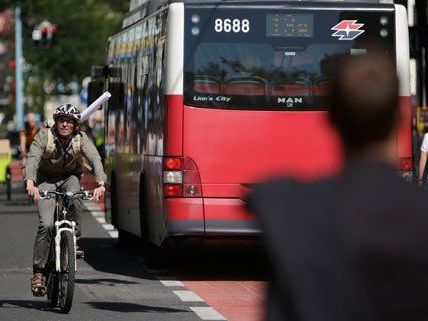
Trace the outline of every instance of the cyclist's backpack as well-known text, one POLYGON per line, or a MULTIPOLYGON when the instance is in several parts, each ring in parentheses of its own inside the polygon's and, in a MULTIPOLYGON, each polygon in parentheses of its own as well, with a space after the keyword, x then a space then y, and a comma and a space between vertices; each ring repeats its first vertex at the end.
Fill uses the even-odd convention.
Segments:
MULTIPOLYGON (((86 170, 90 172, 92 168, 89 164, 88 160, 82 155, 81 150, 81 134, 79 133, 72 138, 72 143, 71 141, 73 151, 75 155, 77 155, 78 160, 79 164, 81 170, 84 171, 86 170)), ((54 135, 52 132, 52 127, 50 123, 46 122, 44 127, 48 128, 48 139, 47 144, 45 150, 43 154, 43 158, 48 158, 51 156, 55 149, 54 135)))

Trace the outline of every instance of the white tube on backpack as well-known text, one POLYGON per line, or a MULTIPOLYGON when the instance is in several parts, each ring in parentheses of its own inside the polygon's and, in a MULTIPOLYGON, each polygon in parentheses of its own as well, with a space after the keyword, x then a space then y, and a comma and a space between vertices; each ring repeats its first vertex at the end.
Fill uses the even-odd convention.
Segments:
POLYGON ((81 113, 81 118, 80 122, 83 122, 89 118, 91 114, 95 112, 102 104, 108 101, 111 96, 111 94, 107 91, 106 91, 99 97, 89 106, 81 113))

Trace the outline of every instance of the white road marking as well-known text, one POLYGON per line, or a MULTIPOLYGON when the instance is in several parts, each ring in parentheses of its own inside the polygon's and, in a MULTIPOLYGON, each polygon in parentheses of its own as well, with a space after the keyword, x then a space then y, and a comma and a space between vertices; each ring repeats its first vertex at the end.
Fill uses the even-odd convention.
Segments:
POLYGON ((113 225, 106 223, 107 224, 102 224, 103 228, 107 230, 108 231, 114 231, 115 229, 113 225))
POLYGON ((194 312, 203 320, 227 320, 226 318, 213 308, 211 307, 190 307, 190 309, 194 312))
MULTIPOLYGON (((113 238, 118 238, 118 231, 114 227, 114 226, 106 222, 105 217, 104 211, 100 209, 100 207, 94 204, 84 204, 85 207, 91 214, 101 225, 109 234, 113 238)), ((190 309, 198 315, 198 317, 204 320, 218 321, 227 320, 227 319, 212 307, 190 307, 190 309)), ((172 292, 177 295, 183 302, 204 302, 204 300, 195 293, 191 291, 187 290, 177 290, 172 292)), ((164 286, 169 287, 184 287, 184 284, 176 279, 166 280, 164 276, 164 280, 159 280, 164 286)), ((155 271, 149 271, 152 273, 155 271)))
POLYGON ((101 225, 109 234, 112 238, 118 238, 118 233, 114 226, 106 222, 105 218, 105 214, 103 210, 97 205, 92 203, 84 203, 85 209, 91 213, 91 214, 101 225))
POLYGON ((108 232, 112 238, 118 238, 118 231, 110 231, 108 232))
POLYGON ((102 224, 105 224, 106 222, 105 218, 103 217, 95 217, 98 222, 102 224))
POLYGON ((168 287, 184 287, 183 283, 181 281, 173 280, 160 280, 160 282, 164 285, 168 287))
POLYGON ((105 215, 106 214, 102 211, 98 210, 93 211, 95 210, 90 210, 91 214, 95 217, 104 217, 105 215))
POLYGON ((204 302, 204 300, 195 293, 191 291, 187 290, 181 290, 177 291, 173 291, 173 293, 177 295, 183 302, 204 302))

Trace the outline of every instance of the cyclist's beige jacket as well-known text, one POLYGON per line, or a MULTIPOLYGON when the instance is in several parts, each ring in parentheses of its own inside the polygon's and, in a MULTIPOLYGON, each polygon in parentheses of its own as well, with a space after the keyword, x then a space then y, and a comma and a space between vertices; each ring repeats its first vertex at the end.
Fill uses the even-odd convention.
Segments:
MULTIPOLYGON (((78 155, 72 147, 72 142, 71 138, 67 146, 63 147, 58 140, 55 129, 53 128, 55 148, 52 153, 46 153, 46 149, 48 141, 48 134, 49 128, 43 128, 38 133, 31 144, 25 168, 25 179, 39 183, 43 181, 58 180, 64 179, 71 175, 79 176, 82 172, 81 163, 81 155, 78 155)), ((80 153, 88 159, 94 171, 97 182, 106 181, 106 176, 104 172, 100 156, 96 148, 92 142, 84 132, 80 132, 76 135, 81 135, 80 140, 80 153)))

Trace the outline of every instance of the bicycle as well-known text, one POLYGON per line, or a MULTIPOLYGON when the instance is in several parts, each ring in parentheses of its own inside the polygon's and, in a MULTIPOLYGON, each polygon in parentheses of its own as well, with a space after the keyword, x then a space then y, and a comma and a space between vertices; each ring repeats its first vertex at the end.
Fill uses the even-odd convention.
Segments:
POLYGON ((86 191, 82 188, 79 192, 66 192, 61 190, 49 191, 41 191, 40 198, 41 200, 55 197, 56 203, 54 217, 54 226, 51 234, 50 249, 48 260, 45 273, 46 283, 46 293, 49 307, 54 308, 59 305, 61 313, 68 313, 71 308, 73 299, 75 280, 75 274, 77 269, 76 256, 76 243, 75 228, 76 224, 70 216, 69 210, 74 200, 78 199, 87 200, 92 200, 92 192, 86 191))

